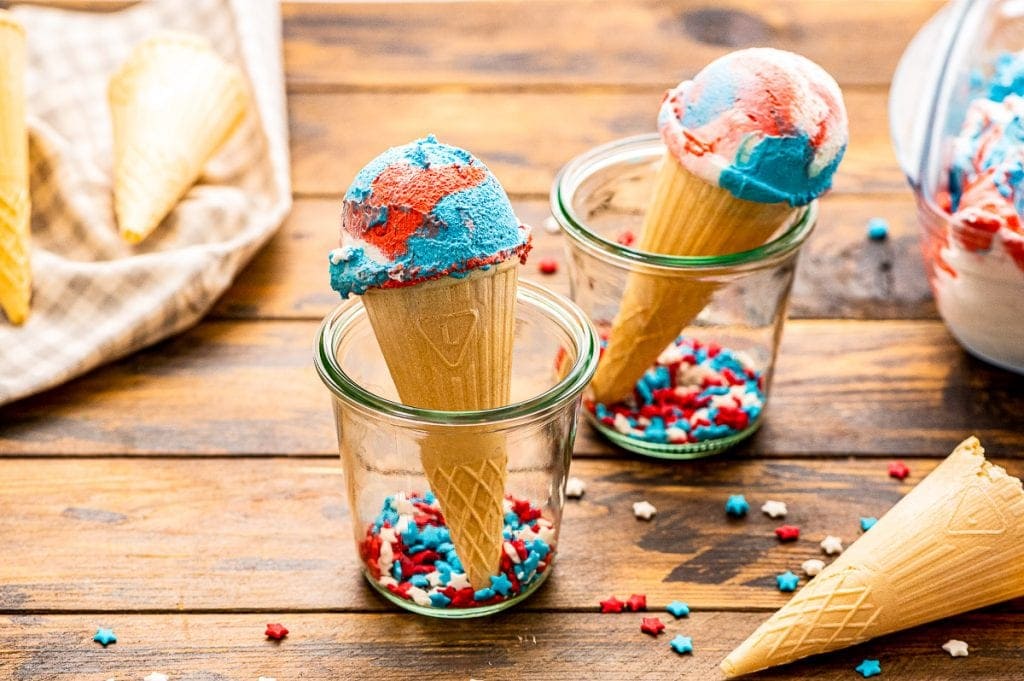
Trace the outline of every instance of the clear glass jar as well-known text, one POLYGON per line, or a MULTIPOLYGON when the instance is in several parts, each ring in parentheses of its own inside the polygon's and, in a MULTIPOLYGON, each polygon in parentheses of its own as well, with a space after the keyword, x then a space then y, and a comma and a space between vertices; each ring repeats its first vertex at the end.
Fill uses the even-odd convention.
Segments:
POLYGON ((678 257, 641 252, 624 245, 639 233, 665 148, 657 134, 625 138, 596 148, 572 160, 558 174, 551 193, 552 213, 564 232, 572 296, 605 338, 617 314, 628 277, 634 273, 673 284, 684 295, 695 292, 708 300, 700 313, 680 334, 673 349, 668 349, 638 387, 633 404, 603 405, 584 399, 584 412, 599 431, 621 447, 644 455, 667 459, 690 459, 717 453, 749 437, 759 427, 768 398, 774 365, 799 251, 816 222, 816 202, 797 212, 792 222, 762 248, 720 256, 678 257), (654 392, 670 384, 672 394, 654 392))
POLYGON ((368 582, 387 599, 408 610, 429 616, 459 618, 487 615, 509 607, 529 596, 548 576, 556 555, 564 498, 564 487, 574 442, 580 397, 596 367, 599 341, 584 313, 569 301, 536 284, 520 280, 517 296, 511 405, 490 410, 449 412, 413 408, 401 404, 361 300, 344 301, 323 322, 316 341, 315 362, 319 375, 331 392, 357 550, 368 582), (436 497, 430 492, 420 454, 426 443, 485 443, 504 447, 508 461, 505 484, 503 557, 492 594, 468 587, 436 497))

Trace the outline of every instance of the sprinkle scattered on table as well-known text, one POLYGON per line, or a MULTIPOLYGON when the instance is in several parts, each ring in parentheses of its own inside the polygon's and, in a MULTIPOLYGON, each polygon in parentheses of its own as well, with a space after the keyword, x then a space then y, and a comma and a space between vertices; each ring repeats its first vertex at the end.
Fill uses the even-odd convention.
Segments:
POLYGON ((549 275, 554 274, 558 271, 558 261, 552 258, 544 258, 539 260, 538 264, 538 268, 541 274, 549 275))
POLYGON ((680 635, 676 635, 670 642, 669 644, 673 651, 681 655, 693 652, 692 638, 687 636, 680 635))
POLYGON ((269 623, 266 625, 265 636, 275 640, 280 640, 284 638, 288 635, 289 631, 286 627, 278 623, 269 623))
POLYGON ((735 517, 741 517, 746 515, 749 509, 749 505, 742 493, 738 495, 730 495, 725 505, 725 510, 728 515, 735 517))
POLYGON ((670 603, 666 606, 666 611, 673 615, 677 619, 688 616, 690 612, 689 606, 685 603, 677 600, 670 603))
POLYGON ((888 464, 888 472, 889 476, 898 479, 902 481, 908 477, 910 473, 910 470, 903 461, 895 461, 888 464))
POLYGON ((820 542, 820 546, 827 555, 836 555, 842 553, 844 549, 842 544, 842 540, 839 537, 828 535, 820 542))
POLYGON ((543 222, 543 226, 546 232, 552 234, 556 234, 560 232, 560 228, 558 223, 554 218, 549 216, 543 222))
POLYGON ((604 601, 600 601, 600 613, 621 613, 625 607, 625 603, 619 600, 614 596, 612 596, 604 601))
POLYGON ((790 525, 784 525, 775 529, 774 532, 778 539, 783 542, 794 541, 798 539, 800 532, 799 527, 790 525))
POLYGON ((629 230, 623 230, 616 239, 617 243, 627 247, 631 246, 635 240, 635 236, 633 232, 629 230))
POLYGON ((581 498, 584 494, 586 490, 586 485, 582 479, 575 477, 571 477, 567 480, 566 487, 566 496, 570 498, 581 498))
POLYGON ((877 522, 877 518, 873 517, 860 517, 860 526, 862 531, 865 532, 871 529, 877 522))
POLYGON ((105 647, 112 643, 117 643, 117 638, 112 629, 102 628, 98 628, 96 633, 93 638, 93 640, 100 643, 105 647))
POLYGON ((884 218, 878 217, 874 217, 869 220, 867 224, 867 236, 872 241, 880 241, 884 240, 888 237, 889 223, 884 218))
POLYGON ((772 518, 780 518, 785 517, 788 511, 785 503, 780 501, 770 500, 764 503, 761 508, 761 511, 772 518))
POLYGON ((951 639, 942 645, 942 649, 949 653, 951 657, 968 657, 968 644, 961 640, 951 639))
POLYGON ((649 520, 657 513, 657 508, 645 500, 643 501, 633 503, 633 513, 638 519, 649 520))
POLYGON ((802 563, 801 568, 805 574, 811 577, 816 576, 824 569, 825 565, 823 561, 819 559, 808 559, 802 563))
POLYGON ((650 635, 656 637, 665 629, 665 625, 658 617, 646 617, 641 619, 641 631, 650 635))
POLYGON ((630 611, 637 612, 646 610, 647 606, 646 595, 642 594, 632 594, 627 601, 627 606, 630 611))
POLYGON ((783 592, 791 592, 795 591, 799 583, 799 577, 790 571, 786 571, 785 573, 779 574, 776 578, 778 589, 783 592))
POLYGON ((865 678, 876 676, 881 674, 881 668, 879 660, 865 659, 854 669, 858 672, 865 678))
POLYGON ((168 676, 165 674, 157 672, 154 672, 144 677, 144 681, 168 681, 168 676))

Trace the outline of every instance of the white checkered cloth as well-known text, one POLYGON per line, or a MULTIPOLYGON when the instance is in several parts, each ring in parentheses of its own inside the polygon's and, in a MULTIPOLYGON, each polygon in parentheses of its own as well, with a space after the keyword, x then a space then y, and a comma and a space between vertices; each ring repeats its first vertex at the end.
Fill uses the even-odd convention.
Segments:
POLYGON ((13 12, 26 28, 29 57, 27 80, 31 160, 33 300, 29 320, 21 327, 13 327, 0 314, 0 405, 42 390, 185 329, 199 320, 230 284, 236 274, 277 229, 290 208, 291 199, 279 6, 275 0, 151 0, 117 12, 85 12, 17 5, 13 12), (250 84, 254 110, 166 221, 139 246, 129 246, 119 238, 112 203, 112 131, 106 95, 108 79, 137 43, 165 28, 204 34, 222 56, 242 67, 250 84))

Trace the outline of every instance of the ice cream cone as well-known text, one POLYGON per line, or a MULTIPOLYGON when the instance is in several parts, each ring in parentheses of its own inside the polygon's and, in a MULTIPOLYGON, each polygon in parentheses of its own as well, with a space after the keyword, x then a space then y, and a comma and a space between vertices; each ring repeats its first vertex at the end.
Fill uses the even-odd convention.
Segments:
MULTIPOLYGON (((636 248, 641 251, 668 255, 711 256, 740 252, 758 247, 800 211, 785 203, 763 204, 736 198, 728 191, 708 183, 688 170, 671 155, 667 154, 658 173, 654 192, 636 248)), ((621 304, 608 338, 608 343, 591 385, 594 398, 599 402, 616 402, 630 395, 636 382, 662 352, 705 307, 717 287, 714 283, 682 275, 648 273, 635 270, 629 275, 621 304)))
POLYGON ((951 455, 847 550, 800 591, 721 663, 730 678, 812 655, 842 648, 882 635, 1024 595, 1024 492, 1020 481, 986 460, 978 440, 972 436, 959 445, 951 455))
POLYGON ((166 33, 148 40, 139 45, 111 81, 108 93, 114 129, 114 187, 115 211, 121 235, 128 242, 137 243, 147 237, 199 177, 205 164, 238 127, 246 111, 247 97, 244 79, 238 68, 224 61, 203 38, 187 34, 166 33))
POLYGON ((31 294, 30 243, 30 206, 25 89, 26 50, 24 29, 6 10, 0 10, 0 87, 0 185, 0 305, 10 322, 21 325, 28 316, 31 294))
MULTIPOLYGON (((509 402, 518 261, 510 260, 485 270, 476 270, 463 278, 447 277, 404 288, 367 291, 363 297, 369 317, 402 402, 416 407, 448 411, 489 409, 509 402)), ((421 441, 421 459, 432 491, 436 494, 459 556, 474 589, 490 586, 489 577, 497 572, 501 553, 507 456, 502 435, 468 427, 464 429, 428 432, 421 441)))

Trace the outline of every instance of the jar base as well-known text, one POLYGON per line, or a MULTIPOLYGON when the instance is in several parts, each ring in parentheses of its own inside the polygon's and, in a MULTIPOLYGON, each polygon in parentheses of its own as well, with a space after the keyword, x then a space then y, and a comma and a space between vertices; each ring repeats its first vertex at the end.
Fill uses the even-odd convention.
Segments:
POLYGON ((376 582, 371 575, 364 573, 367 582, 382 596, 387 600, 405 610, 424 616, 443 619, 470 619, 492 615, 507 609, 513 607, 533 594, 539 587, 545 583, 553 568, 553 565, 536 578, 525 591, 510 599, 484 606, 469 608, 444 608, 422 606, 410 600, 401 598, 376 582))
POLYGON ((695 443, 684 443, 678 444, 650 442, 623 434, 603 424, 588 410, 582 410, 588 420, 595 429, 614 444, 624 449, 647 457, 665 460, 688 460, 704 458, 719 454, 748 438, 756 432, 762 423, 762 417, 758 417, 753 423, 743 430, 728 436, 695 443))

